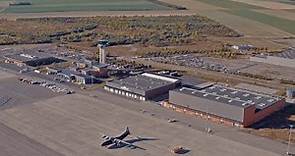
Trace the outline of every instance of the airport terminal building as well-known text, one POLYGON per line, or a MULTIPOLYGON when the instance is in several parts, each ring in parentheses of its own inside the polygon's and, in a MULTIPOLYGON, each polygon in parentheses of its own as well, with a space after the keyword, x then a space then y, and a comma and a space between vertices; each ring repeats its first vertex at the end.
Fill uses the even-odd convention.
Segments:
POLYGON ((110 81, 111 82, 106 82, 106 84, 104 87, 105 90, 113 93, 135 99, 142 100, 142 101, 149 100, 161 95, 166 94, 171 90, 176 88, 176 87, 180 85, 180 81, 177 79, 166 77, 148 73, 143 73, 143 74, 135 76, 128 77, 123 79, 110 81))
POLYGON ((210 120, 220 123, 233 126, 242 127, 247 127, 259 121, 273 113, 283 108, 285 104, 285 100, 282 98, 266 95, 238 89, 223 86, 219 85, 212 85, 212 86, 205 88, 199 90, 185 87, 179 89, 171 90, 169 93, 169 102, 164 102, 162 106, 172 109, 176 111, 185 113, 189 114, 210 120))

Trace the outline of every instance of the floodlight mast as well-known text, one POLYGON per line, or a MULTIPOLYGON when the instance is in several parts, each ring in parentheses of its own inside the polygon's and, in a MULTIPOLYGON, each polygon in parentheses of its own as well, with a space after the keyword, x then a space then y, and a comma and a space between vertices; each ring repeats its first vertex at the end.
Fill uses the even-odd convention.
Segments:
POLYGON ((287 155, 291 155, 290 150, 290 148, 291 138, 293 125, 290 125, 289 132, 288 142, 287 149, 286 155, 287 153, 287 155))

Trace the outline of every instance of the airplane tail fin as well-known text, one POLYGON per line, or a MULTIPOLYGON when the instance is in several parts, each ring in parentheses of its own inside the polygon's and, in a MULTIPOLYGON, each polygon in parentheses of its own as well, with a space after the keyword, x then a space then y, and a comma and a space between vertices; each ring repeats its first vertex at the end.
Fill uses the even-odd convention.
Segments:
POLYGON ((129 128, 130 127, 126 126, 126 132, 129 134, 131 134, 129 130, 129 128))

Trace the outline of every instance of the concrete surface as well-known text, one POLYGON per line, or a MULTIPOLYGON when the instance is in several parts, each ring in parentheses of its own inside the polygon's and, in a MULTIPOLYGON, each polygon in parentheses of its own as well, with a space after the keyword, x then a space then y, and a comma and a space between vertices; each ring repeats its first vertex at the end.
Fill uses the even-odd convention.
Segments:
POLYGON ((192 150, 187 155, 200 155, 204 156, 211 155, 243 156, 254 155, 262 155, 275 156, 277 154, 251 146, 225 139, 215 135, 209 135, 199 131, 179 125, 170 124, 166 121, 155 118, 152 116, 148 116, 139 112, 135 112, 103 100, 93 98, 83 95, 76 94, 56 97, 46 100, 40 101, 30 105, 24 105, 15 107, 1 111, 0 116, 0 121, 9 127, 46 146, 63 155, 91 156, 98 155, 171 155, 169 150, 176 145, 182 145, 192 150), (98 146, 102 140, 99 137, 103 134, 117 135, 127 124, 130 128, 131 132, 134 136, 138 135, 142 136, 158 138, 160 140, 138 142, 137 145, 148 150, 135 149, 135 150, 122 149, 110 150, 98 146))
POLYGON ((56 152, 37 142, 27 137, 8 127, 3 124, 0 123, 0 155, 3 156, 25 156, 23 155, 30 156, 62 156, 62 155, 56 152))

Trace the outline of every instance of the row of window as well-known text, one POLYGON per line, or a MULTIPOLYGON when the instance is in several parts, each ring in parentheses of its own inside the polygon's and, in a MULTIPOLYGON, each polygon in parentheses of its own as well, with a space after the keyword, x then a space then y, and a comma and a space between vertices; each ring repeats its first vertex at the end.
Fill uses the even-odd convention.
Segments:
POLYGON ((135 99, 138 99, 144 101, 146 100, 145 97, 139 95, 124 91, 116 89, 106 86, 104 86, 104 88, 105 90, 110 92, 113 93, 121 95, 135 99))

